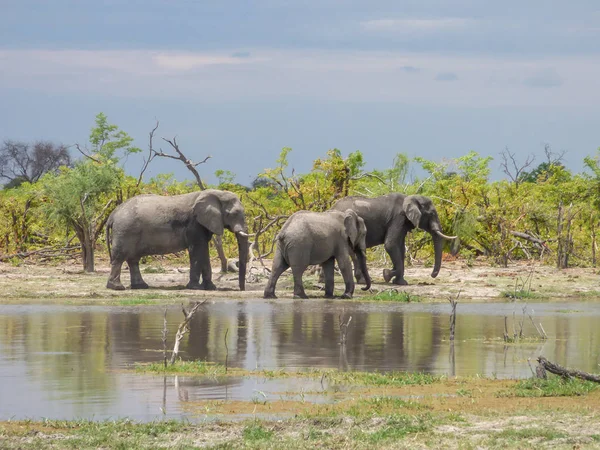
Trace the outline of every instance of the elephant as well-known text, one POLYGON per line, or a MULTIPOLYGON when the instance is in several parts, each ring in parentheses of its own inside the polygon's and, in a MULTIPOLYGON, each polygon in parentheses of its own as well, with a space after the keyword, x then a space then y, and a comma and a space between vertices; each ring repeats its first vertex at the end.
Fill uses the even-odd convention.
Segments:
POLYGON ((111 264, 111 270, 106 288, 117 290, 125 289, 120 280, 121 268, 124 261, 128 263, 131 279, 131 289, 149 288, 142 278, 139 267, 140 258, 144 256, 172 253, 187 249, 189 253, 190 263, 189 281, 186 288, 193 289, 216 290, 213 282, 209 254, 209 242, 213 235, 222 235, 225 228, 236 234, 239 252, 239 290, 245 290, 246 267, 248 256, 248 237, 244 209, 237 195, 231 192, 211 189, 186 194, 169 196, 153 195, 138 195, 121 204, 112 212, 107 221, 106 237, 111 264))
POLYGON ((264 298, 275 298, 275 287, 280 275, 291 266, 294 280, 294 298, 307 298, 302 282, 303 273, 309 265, 322 264, 325 280, 325 298, 333 298, 334 290, 334 265, 336 260, 345 282, 345 290, 341 298, 351 298, 354 292, 354 283, 350 258, 350 254, 355 254, 367 284, 363 290, 370 289, 370 278, 366 264, 366 231, 365 223, 353 210, 320 212, 300 211, 296 212, 289 217, 276 237, 277 245, 272 267, 272 271, 264 292, 264 298))
MULTIPOLYGON (((360 196, 350 196, 339 200, 332 206, 333 210, 343 211, 350 209, 356 212, 364 221, 367 228, 366 243, 367 249, 383 243, 393 265, 393 270, 385 269, 383 273, 384 280, 399 285, 408 285, 404 278, 405 238, 407 233, 417 227, 429 232, 433 239, 435 256, 433 270, 431 275, 434 279, 440 272, 444 239, 453 240, 457 236, 448 236, 442 233, 442 229, 437 212, 430 198, 418 195, 407 195, 399 193, 393 193, 372 198, 360 196)), ((353 257, 355 275, 360 283, 360 272, 357 268, 356 262, 353 257)))

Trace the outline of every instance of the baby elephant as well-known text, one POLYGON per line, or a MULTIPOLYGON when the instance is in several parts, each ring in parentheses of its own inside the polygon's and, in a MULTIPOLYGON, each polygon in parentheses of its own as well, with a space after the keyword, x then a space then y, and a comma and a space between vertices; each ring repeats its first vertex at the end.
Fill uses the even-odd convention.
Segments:
POLYGON ((354 291, 354 284, 350 254, 355 253, 366 282, 365 291, 370 288, 371 283, 366 264, 366 227, 364 221, 352 210, 343 211, 329 211, 321 213, 305 211, 299 211, 290 216, 277 236, 277 247, 273 261, 272 272, 264 292, 264 298, 275 298, 275 287, 278 279, 285 270, 291 267, 294 280, 294 297, 307 298, 302 282, 302 274, 309 265, 322 264, 325 281, 325 298, 332 298, 334 291, 334 266, 336 259, 345 283, 345 291, 341 298, 351 298, 354 291))

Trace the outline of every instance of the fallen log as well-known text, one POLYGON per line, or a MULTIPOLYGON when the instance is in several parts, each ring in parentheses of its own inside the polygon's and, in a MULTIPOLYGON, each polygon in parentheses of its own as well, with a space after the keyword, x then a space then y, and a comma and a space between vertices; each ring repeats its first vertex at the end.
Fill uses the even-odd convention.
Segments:
MULTIPOLYGON (((558 364, 550 362, 544 357, 540 356, 537 360, 539 364, 538 368, 542 368, 556 375, 559 375, 566 378, 577 378, 598 383, 600 383, 600 376, 573 369, 568 369, 563 367, 558 364)), ((545 376, 539 376, 544 372, 540 370, 536 370, 538 378, 545 378, 545 376)))
POLYGON ((531 234, 514 231, 510 231, 513 236, 521 238, 531 242, 536 245, 542 247, 546 247, 546 240, 543 240, 531 235, 531 234))

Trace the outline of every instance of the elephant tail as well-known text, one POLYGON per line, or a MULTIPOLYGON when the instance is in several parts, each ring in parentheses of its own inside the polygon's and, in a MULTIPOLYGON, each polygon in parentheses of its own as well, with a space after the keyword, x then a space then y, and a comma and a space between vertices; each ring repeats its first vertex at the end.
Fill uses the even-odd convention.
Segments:
POLYGON ((109 257, 110 262, 112 263, 111 244, 111 240, 110 233, 111 235, 112 225, 113 225, 111 220, 108 220, 107 224, 106 225, 106 240, 109 257))

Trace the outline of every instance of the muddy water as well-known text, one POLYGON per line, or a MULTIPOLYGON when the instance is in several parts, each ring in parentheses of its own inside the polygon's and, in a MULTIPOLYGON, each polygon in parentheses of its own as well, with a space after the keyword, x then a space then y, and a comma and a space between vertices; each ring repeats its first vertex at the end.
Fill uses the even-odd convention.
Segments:
MULTIPOLYGON (((523 304, 458 304, 454 351, 448 341, 449 305, 383 304, 312 300, 303 301, 216 301, 207 303, 191 323, 191 329, 182 346, 182 358, 224 363, 228 351, 228 365, 252 370, 313 367, 363 371, 404 370, 463 376, 479 374, 504 378, 522 378, 531 375, 527 360, 542 355, 562 365, 600 373, 600 302, 582 302, 529 304, 528 310, 537 324, 541 322, 549 340, 505 346, 503 342, 504 322, 507 315, 509 334, 513 333, 513 317, 519 332, 523 304), (351 317, 345 352, 340 349, 339 316, 351 317)), ((327 385, 327 380, 270 380, 251 378, 230 378, 225 381, 187 377, 137 375, 127 370, 135 362, 160 361, 164 309, 157 307, 81 307, 26 305, 0 305, 0 419, 19 418, 109 418, 128 417, 141 420, 169 417, 203 418, 211 414, 192 406, 203 400, 248 400, 258 402, 285 399, 328 402, 336 399, 338 388, 327 385)), ((169 307, 167 314, 170 346, 182 315, 179 307, 169 307)), ((537 332, 527 315, 523 327, 524 336, 535 336, 537 332)))

